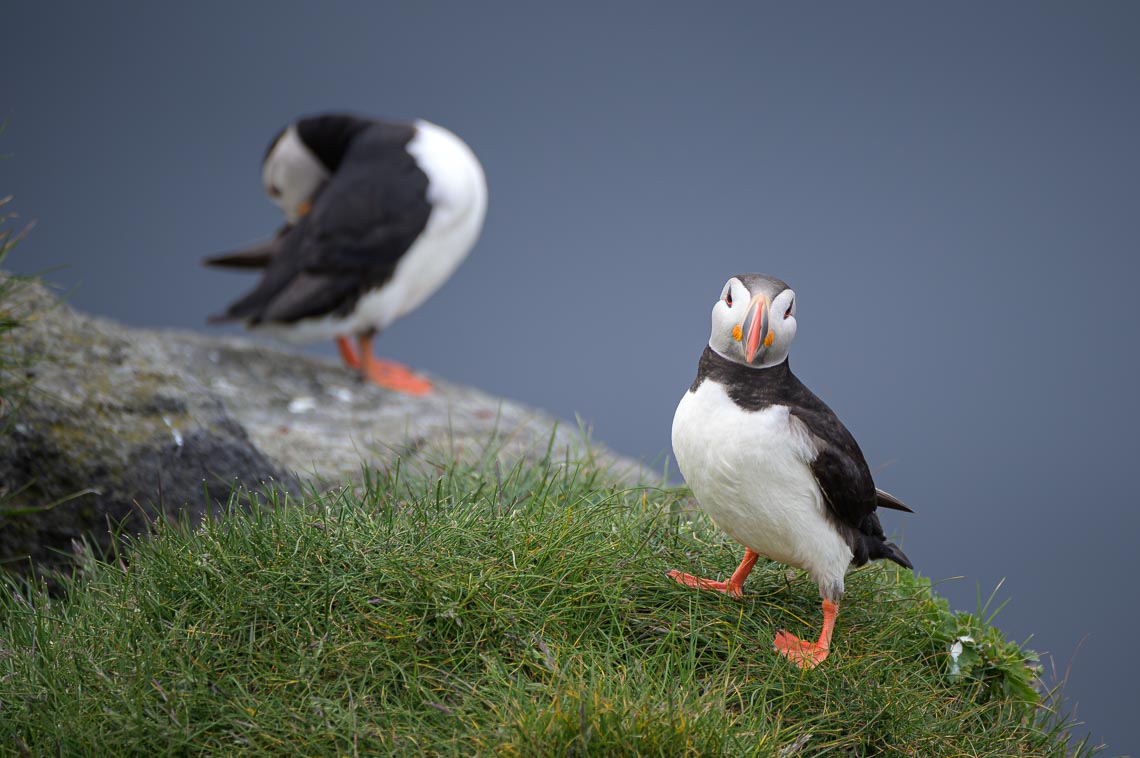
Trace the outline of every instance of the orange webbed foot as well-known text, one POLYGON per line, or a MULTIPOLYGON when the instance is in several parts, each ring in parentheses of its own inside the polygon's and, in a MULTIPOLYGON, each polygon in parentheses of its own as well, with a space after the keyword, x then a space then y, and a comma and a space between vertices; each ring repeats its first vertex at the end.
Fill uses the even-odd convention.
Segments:
POLYGON ((666 575, 682 584, 692 588, 718 591, 736 598, 743 597, 742 585, 733 585, 732 581, 718 581, 701 578, 675 570, 671 570, 666 575))
POLYGON ((409 369, 399 364, 390 362, 370 361, 363 369, 364 377, 378 386, 412 395, 421 396, 430 394, 433 388, 431 381, 415 374, 409 369))
POLYGON ((774 646, 779 653, 804 669, 813 668, 821 663, 827 658, 829 651, 828 647, 811 642, 802 640, 786 631, 781 630, 775 637, 774 646))
POLYGON ((786 631, 782 630, 776 635, 773 643, 776 650, 781 654, 804 669, 813 668, 821 663, 828 657, 830 644, 838 611, 838 606, 834 601, 824 599, 822 606, 824 619, 819 641, 814 643, 802 640, 786 631))
MULTIPOLYGON (((415 374, 409 369, 401 364, 376 358, 372 351, 372 335, 359 336, 359 367, 363 377, 380 387, 418 396, 429 395, 433 388, 432 382, 415 374)), ((342 355, 347 363, 351 344, 338 340, 342 355)))
POLYGON ((758 554, 750 549, 746 549, 741 563, 728 580, 724 582, 701 578, 676 570, 672 570, 667 573, 669 577, 680 583, 693 588, 712 590, 722 592, 734 598, 741 598, 743 594, 743 583, 753 568, 758 559, 758 554))

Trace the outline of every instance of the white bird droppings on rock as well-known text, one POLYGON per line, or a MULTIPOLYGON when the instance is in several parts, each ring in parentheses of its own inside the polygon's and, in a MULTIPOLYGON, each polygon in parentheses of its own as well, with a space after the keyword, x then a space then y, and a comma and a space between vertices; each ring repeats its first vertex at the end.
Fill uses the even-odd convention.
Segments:
POLYGON ((294 398, 287 406, 289 412, 295 414, 305 413, 316 408, 317 404, 314 398, 307 396, 294 398))
POLYGON ((171 431, 172 436, 175 446, 181 448, 183 445, 183 437, 179 430, 174 426, 169 417, 163 415, 163 420, 166 425, 171 431))

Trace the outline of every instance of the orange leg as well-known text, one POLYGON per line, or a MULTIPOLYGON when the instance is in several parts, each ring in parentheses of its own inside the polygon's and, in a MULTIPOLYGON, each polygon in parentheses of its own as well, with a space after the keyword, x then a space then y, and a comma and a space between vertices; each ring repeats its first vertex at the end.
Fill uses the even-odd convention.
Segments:
POLYGON ((824 618, 822 630, 818 642, 803 641, 786 631, 780 631, 775 637, 774 646, 780 653, 802 668, 813 668, 826 659, 829 653, 829 647, 838 611, 837 603, 825 599, 822 603, 823 614, 824 618))
POLYGON ((433 387, 430 381, 416 375, 403 365, 389 361, 382 361, 376 358, 372 351, 372 336, 358 337, 362 376, 379 386, 413 395, 428 395, 433 387))
POLYGON ((361 365, 360 359, 349 338, 345 337, 337 337, 336 342, 341 358, 347 367, 355 369, 359 369, 361 365))
POLYGON ((713 590, 722 592, 739 599, 743 594, 742 585, 753 568, 759 557, 758 553, 746 548, 742 561, 727 582, 723 582, 700 578, 674 570, 668 572, 668 576, 678 582, 693 588, 713 590))

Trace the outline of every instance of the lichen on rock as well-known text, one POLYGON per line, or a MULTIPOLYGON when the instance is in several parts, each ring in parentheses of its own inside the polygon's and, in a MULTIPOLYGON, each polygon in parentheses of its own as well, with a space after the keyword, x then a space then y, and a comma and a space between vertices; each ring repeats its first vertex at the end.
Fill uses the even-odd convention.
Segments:
POLYGON ((302 482, 333 486, 360 480, 364 467, 402 466, 426 469, 493 456, 508 462, 551 455, 579 460, 588 456, 618 477, 632 481, 645 475, 640 465, 589 443, 579 430, 519 404, 435 378, 436 391, 426 398, 397 394, 359 381, 357 374, 330 361, 283 351, 246 339, 132 328, 77 312, 40 284, 28 283, 10 295, 20 301, 5 304, 36 316, 7 335, 30 369, 33 391, 9 416, 0 445, 0 517, 0 560, 10 567, 64 564, 75 540, 87 538, 102 547, 110 545, 110 532, 140 533, 156 518, 202 519, 208 508, 225 505, 235 485, 256 489, 268 486, 299 494, 302 482))

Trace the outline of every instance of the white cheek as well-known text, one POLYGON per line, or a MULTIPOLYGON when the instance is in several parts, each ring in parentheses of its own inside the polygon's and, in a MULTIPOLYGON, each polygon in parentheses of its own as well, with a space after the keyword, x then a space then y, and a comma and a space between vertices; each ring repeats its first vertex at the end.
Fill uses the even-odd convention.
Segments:
POLYGON ((310 198, 312 194, 329 175, 320 162, 300 140, 294 127, 290 126, 274 148, 263 168, 263 183, 273 202, 281 208, 289 221, 296 221, 299 206, 310 198), (275 198, 269 191, 274 187, 281 194, 275 198))
POLYGON ((284 193, 280 192, 280 179, 270 174, 270 172, 266 172, 264 179, 264 188, 267 195, 273 203, 284 211, 288 212, 288 204, 284 193), (277 188, 276 195, 273 191, 273 188, 277 188))
POLYGON ((278 164, 274 161, 270 161, 264 165, 262 173, 262 182, 264 191, 276 202, 272 192, 273 187, 278 186, 279 179, 278 175, 279 173, 278 164))
POLYGON ((771 353, 771 360, 773 364, 781 362, 787 357, 796 334, 797 325, 794 317, 789 317, 785 320, 781 315, 781 321, 777 333, 777 337, 771 353))
POLYGON ((738 342, 734 337, 734 327, 739 324, 736 313, 721 299, 713 308, 711 318, 712 328, 709 341, 709 345, 718 353, 727 358, 731 358, 735 354, 739 352, 738 342))

